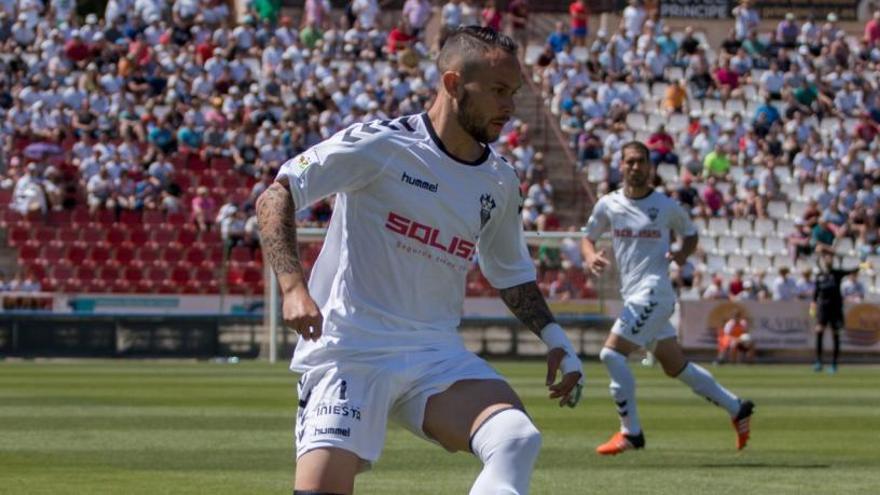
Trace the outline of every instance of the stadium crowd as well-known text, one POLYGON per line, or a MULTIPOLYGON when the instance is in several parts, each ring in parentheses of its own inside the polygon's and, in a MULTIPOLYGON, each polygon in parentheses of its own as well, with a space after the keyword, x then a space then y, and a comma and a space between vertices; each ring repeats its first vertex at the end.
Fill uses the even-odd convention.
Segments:
POLYGON ((733 10, 734 22, 720 46, 710 46, 704 35, 689 27, 676 33, 654 12, 648 13, 640 1, 633 0, 623 13, 619 27, 598 31, 590 46, 579 49, 576 32, 580 23, 573 11, 569 29, 560 21, 535 61, 535 73, 552 112, 557 115, 581 166, 601 195, 619 185, 620 145, 635 137, 647 143, 657 172, 657 189, 680 200, 702 228, 701 256, 672 270, 685 298, 790 299, 812 293, 810 255, 832 250, 847 263, 864 265, 863 279, 851 278, 863 298, 880 255, 880 88, 876 77, 880 53, 880 12, 876 12, 859 35, 845 33, 833 12, 824 19, 785 16, 772 31, 759 31, 760 17, 748 0, 744 0, 733 10), (800 273, 799 281, 789 273, 794 265, 800 273))
MULTIPOLYGON (((307 0, 301 20, 281 15, 274 3, 255 0, 237 25, 222 0, 179 0, 168 4, 147 0, 111 0, 103 17, 90 14, 79 20, 70 1, 11 0, 0 5, 0 202, 23 215, 86 210, 93 216, 156 211, 166 217, 182 215, 197 230, 218 232, 227 247, 259 247, 253 203, 285 160, 352 123, 423 111, 439 76, 429 58, 434 41, 425 39, 425 28, 434 12, 428 0, 407 0, 400 18, 384 16, 376 0, 354 0, 341 17, 333 17, 326 2, 307 0)), ((716 48, 691 26, 679 33, 635 0, 624 11, 619 26, 589 39, 587 2, 573 1, 569 26, 558 23, 532 68, 582 167, 601 194, 618 187, 620 146, 632 137, 646 141, 659 174, 657 187, 685 204, 704 229, 701 256, 672 271, 683 297, 788 298, 803 294, 811 276, 803 259, 829 249, 872 268, 880 253, 880 99, 875 72, 880 58, 880 12, 865 25, 863 36, 846 35, 832 13, 825 20, 784 18, 773 31, 759 32, 760 19, 747 0, 737 7, 730 35, 716 48), (750 251, 745 236, 757 233, 768 237, 750 251), (782 270, 797 263, 800 281, 782 270)), ((495 146, 516 168, 522 180, 524 228, 553 231, 561 227, 543 152, 532 144, 528 124, 514 120, 495 146)), ((541 285, 552 297, 569 298, 593 293, 579 270, 582 260, 574 237, 558 248, 541 246, 535 260, 546 276, 541 285)), ((470 23, 509 27, 524 42, 529 8, 526 1, 512 1, 505 11, 470 0, 448 0, 438 11, 442 29, 470 23)), ((322 226, 332 214, 332 199, 309 207, 297 215, 300 226, 322 226)), ((14 286, 39 287, 31 274, 21 273, 14 286)), ((871 280, 852 277, 863 298, 871 280)), ((475 272, 471 292, 489 290, 475 272)))
MULTIPOLYGON (((239 244, 256 250, 259 243, 253 205, 284 161, 355 122, 421 112, 430 100, 438 75, 431 60, 424 29, 433 13, 429 0, 408 0, 394 26, 386 26, 376 0, 354 0, 341 17, 333 16, 327 2, 307 0, 300 21, 281 15, 273 2, 254 1, 237 25, 223 0, 178 0, 169 3, 149 0, 110 0, 103 17, 91 14, 79 19, 70 1, 13 0, 0 4, 0 201, 8 211, 43 218, 57 212, 87 213, 104 224, 156 211, 166 218, 185 216, 187 228, 219 232, 228 249, 239 244)), ((524 213, 529 228, 553 228, 559 224, 552 212, 552 187, 543 173, 542 155, 530 144, 528 126, 515 121, 499 147, 521 173, 524 193, 530 197, 524 213)), ((453 0, 441 8, 441 22, 448 27, 470 22, 498 25, 506 14, 518 33, 524 29, 525 2, 513 2, 507 12, 499 12, 491 2, 481 11, 474 2, 453 0)), ((332 214, 332 199, 308 207, 296 217, 300 226, 323 226, 332 214)), ((40 289, 29 273, 21 273, 3 288, 40 289)))

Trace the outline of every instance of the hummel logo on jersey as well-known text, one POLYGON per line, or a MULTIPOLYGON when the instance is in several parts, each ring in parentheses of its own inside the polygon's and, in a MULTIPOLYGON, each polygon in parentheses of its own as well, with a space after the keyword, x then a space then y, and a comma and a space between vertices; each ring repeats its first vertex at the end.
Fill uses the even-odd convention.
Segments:
POLYGON ((657 218, 659 213, 659 209, 655 207, 650 207, 648 210, 648 215, 650 219, 653 223, 657 218))
POLYGON ((482 195, 480 199, 481 207, 480 215, 481 225, 481 230, 485 225, 490 219, 491 217, 491 212, 496 206, 495 202, 491 195, 487 193, 482 195))
POLYGON ((436 193, 438 189, 438 183, 431 183, 427 181, 420 179, 408 176, 407 172, 403 172, 401 179, 401 181, 414 186, 421 189, 436 193))

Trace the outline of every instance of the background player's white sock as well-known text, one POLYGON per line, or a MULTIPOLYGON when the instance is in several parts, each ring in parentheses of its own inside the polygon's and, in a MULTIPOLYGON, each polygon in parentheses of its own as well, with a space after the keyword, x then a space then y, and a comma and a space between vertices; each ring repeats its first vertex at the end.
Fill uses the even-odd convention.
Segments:
POLYGON ((534 464, 541 446, 541 435, 525 413, 515 408, 510 408, 497 413, 489 418, 480 426, 471 439, 472 452, 484 463, 483 469, 473 485, 469 495, 505 494, 516 495, 528 493, 530 480, 534 464))
POLYGON ((695 393, 709 400, 727 411, 731 417, 736 416, 739 410, 740 402, 736 396, 719 384, 709 372, 697 364, 692 363, 688 363, 684 370, 676 377, 680 380, 690 386, 695 393))
POLYGON ((635 397, 635 381, 625 355, 604 346, 600 353, 600 359, 604 364, 611 378, 610 391, 617 408, 621 423, 621 430, 626 434, 637 435, 642 431, 638 415, 635 397))

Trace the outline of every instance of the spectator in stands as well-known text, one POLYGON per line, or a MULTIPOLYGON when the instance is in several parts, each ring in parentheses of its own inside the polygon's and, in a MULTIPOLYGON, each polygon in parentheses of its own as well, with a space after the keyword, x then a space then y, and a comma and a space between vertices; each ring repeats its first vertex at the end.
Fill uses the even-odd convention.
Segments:
POLYGON ((741 356, 741 352, 746 354, 746 359, 750 362, 754 360, 755 352, 755 347, 754 342, 749 332, 749 325, 748 321, 744 316, 741 311, 737 310, 734 314, 723 326, 719 331, 718 336, 718 345, 719 353, 714 363, 719 364, 726 362, 729 358, 731 362, 740 362, 741 356))
POLYGON ((507 11, 510 21, 511 33, 514 39, 521 48, 520 52, 522 57, 524 57, 529 42, 528 25, 530 13, 530 9, 528 0, 513 0, 508 3, 507 11))
POLYGON ((785 14, 784 19, 779 22, 776 29, 776 37, 783 48, 792 49, 797 47, 799 38, 801 35, 801 29, 798 25, 794 14, 790 12, 785 14))
POLYGON ((858 278, 858 273, 851 273, 842 281, 840 290, 845 304, 857 304, 863 302, 865 298, 865 287, 858 278))
POLYGON ((744 270, 738 268, 728 284, 728 294, 731 299, 736 299, 744 289, 744 270))
POLYGON ((880 10, 878 10, 873 12, 872 19, 867 22, 864 29, 864 40, 872 47, 876 46, 880 40, 880 10))
POLYGON ((703 178, 713 177, 722 180, 729 180, 729 174, 731 166, 730 158, 728 156, 724 145, 720 142, 715 145, 714 150, 706 155, 703 161, 704 170, 703 171, 703 178))
POLYGON ((589 22, 590 10, 586 0, 575 0, 569 6, 570 23, 572 40, 575 46, 586 46, 586 40, 589 33, 589 22))
POLYGON ((196 197, 192 198, 191 211, 191 219, 200 231, 206 231, 210 230, 214 222, 217 208, 215 200, 209 195, 209 191, 207 187, 201 186, 197 188, 196 197))
POLYGON ((107 201, 111 198, 112 190, 112 180, 106 167, 101 166, 98 173, 90 178, 87 185, 88 198, 87 202, 91 213, 95 213, 99 209, 104 209, 107 205, 107 201))
POLYGON ((555 214, 555 209, 552 204, 546 204, 535 221, 536 230, 541 231, 558 231, 561 225, 559 217, 555 214))
POLYGON ((440 40, 445 39, 445 36, 450 32, 455 29, 463 23, 463 17, 461 0, 448 0, 441 10, 441 21, 440 40))
POLYGON ((711 217, 712 216, 719 216, 725 213, 724 206, 724 199, 723 195, 716 186, 717 177, 711 176, 706 179, 706 184, 701 195, 703 211, 703 216, 711 217))
POLYGON ((812 299, 815 288, 815 284, 812 278, 812 268, 806 267, 801 271, 801 275, 796 282, 796 290, 797 298, 803 300, 808 300, 812 299))
POLYGON ((623 11, 621 23, 624 28, 628 39, 635 40, 640 34, 647 18, 647 14, 642 0, 629 0, 629 5, 623 11))
POLYGON ((661 123, 657 128, 653 134, 651 134, 646 142, 646 144, 650 151, 650 160, 655 167, 662 163, 666 163, 678 166, 679 160, 678 155, 674 152, 675 146, 672 136, 666 130, 665 126, 661 123))
POLYGON ((676 83, 668 85, 665 91, 661 107, 668 113, 687 113, 688 109, 687 104, 688 103, 687 82, 685 79, 681 79, 676 83))
POLYGON ((713 300, 719 300, 728 299, 728 295, 723 285, 723 279, 718 275, 713 276, 710 284, 702 294, 702 299, 713 300))
POLYGON ((484 27, 488 27, 498 32, 500 32, 502 28, 503 16, 503 12, 497 8, 495 0, 487 0, 485 6, 480 15, 481 19, 481 23, 484 27))
POLYGON ((552 281, 550 283, 548 287, 548 298, 552 300, 558 300, 565 301, 578 298, 579 290, 568 276, 565 270, 559 270, 556 274, 556 278, 552 281))
POLYGON ((417 38, 421 38, 427 25, 430 20, 432 13, 432 9, 430 0, 406 0, 403 7, 402 13, 412 30, 412 34, 417 38))
POLYGON ((778 268, 778 275, 772 283, 771 291, 773 300, 778 301, 789 301, 794 300, 798 297, 797 284, 795 280, 789 275, 789 267, 783 266, 778 268))
POLYGON ((550 45, 555 53, 561 52, 571 44, 571 39, 568 33, 565 29, 563 20, 555 23, 555 30, 547 37, 547 44, 550 45))

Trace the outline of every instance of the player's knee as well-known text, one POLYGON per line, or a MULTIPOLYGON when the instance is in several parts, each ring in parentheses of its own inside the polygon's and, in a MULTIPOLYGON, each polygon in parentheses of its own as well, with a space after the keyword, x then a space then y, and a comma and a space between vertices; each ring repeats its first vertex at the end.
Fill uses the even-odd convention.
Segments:
POLYGON ((542 435, 524 412, 518 409, 513 408, 505 410, 486 420, 474 435, 472 439, 472 449, 475 455, 485 463, 496 457, 532 462, 537 456, 542 444, 542 435))
POLYGON ((623 356, 619 353, 607 347, 603 347, 600 352, 599 356, 601 362, 606 363, 613 360, 618 359, 623 356))

